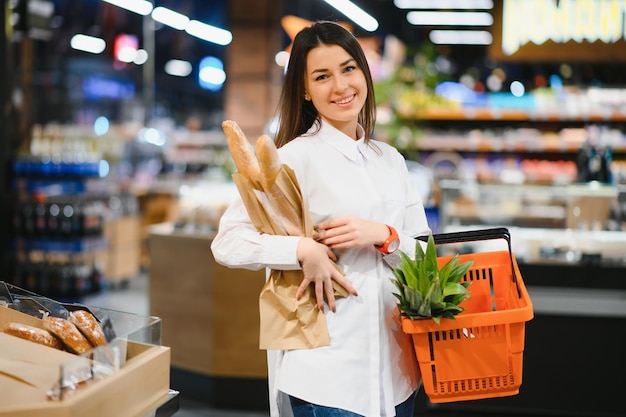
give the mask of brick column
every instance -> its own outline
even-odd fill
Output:
[[[280,20],[283,15],[283,0],[229,0],[229,25],[233,35],[233,41],[227,48],[225,67],[227,76],[224,107],[226,119],[231,119],[237,122],[251,141],[255,141],[263,132],[264,127],[275,114],[282,83],[282,68],[275,64],[273,56],[283,48],[282,42],[283,36]]]

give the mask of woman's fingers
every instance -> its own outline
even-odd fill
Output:
[[[333,293],[332,285],[324,281],[317,281],[316,283],[315,290],[317,306],[320,310],[323,310],[325,300],[326,301],[331,311],[334,312],[336,311],[336,307],[335,300]]]
[[[297,290],[296,295],[296,299],[299,300],[307,289],[311,281],[306,279],[303,279],[302,283],[300,285]]]
[[[356,290],[348,279],[347,280],[335,263],[338,259],[336,254],[327,246],[307,238],[303,238],[298,247],[298,258],[301,263],[304,277],[296,292],[296,299],[300,299],[312,284],[318,308],[323,309],[325,301],[328,305],[330,310],[336,312],[336,300],[334,295],[333,280],[343,287],[352,295],[357,296]]]
[[[326,252],[328,256],[328,258],[334,262],[336,262],[338,259],[335,253],[328,247],[326,247]]]
[[[332,282],[321,279],[315,280],[304,279],[300,286],[298,288],[296,294],[296,299],[300,299],[304,293],[313,282],[316,301],[316,306],[322,311],[324,307],[324,302],[327,302],[329,308],[332,312],[336,312],[336,301],[334,295],[334,291],[332,286]]]
[[[349,280],[344,276],[340,274],[339,273],[339,278],[335,279],[335,281],[347,290],[350,294],[354,296],[358,296],[358,294],[355,288]]]
[[[371,221],[355,217],[343,217],[317,224],[315,228],[315,240],[334,249],[344,249],[358,247],[367,247],[384,241],[388,235],[388,229],[385,224]]]

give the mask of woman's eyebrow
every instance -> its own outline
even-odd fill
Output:
[[[320,68],[318,69],[313,70],[312,69],[311,74],[319,73],[323,73],[328,72],[328,69],[324,68]]]
[[[326,68],[320,68],[311,71],[311,74],[328,72],[329,70]],[[350,58],[345,61],[339,64],[341,65],[338,66],[343,67],[356,60],[354,58]]]
[[[341,66],[345,66],[354,61],[356,60],[354,58],[350,58],[348,59],[339,65]]]

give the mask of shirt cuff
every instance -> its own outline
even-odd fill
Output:
[[[263,254],[263,262],[268,268],[280,270],[297,270],[302,269],[297,257],[297,247],[302,236],[287,236],[264,234],[262,236],[263,242],[262,247],[266,249]]]

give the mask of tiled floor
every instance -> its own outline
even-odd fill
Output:
[[[192,399],[182,397],[180,403],[180,408],[178,412],[174,414],[174,417],[268,417],[269,413],[259,412],[219,409],[213,408],[205,404]]]

